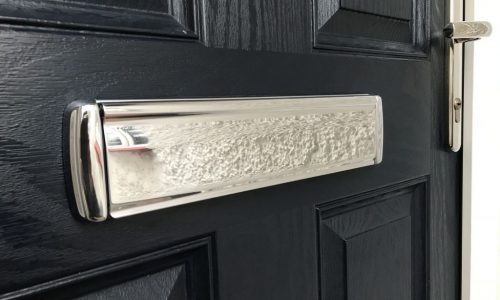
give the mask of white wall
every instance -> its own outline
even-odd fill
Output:
[[[472,105],[472,129],[467,133],[464,157],[464,171],[467,171],[467,159],[471,158],[472,162],[469,166],[471,171],[471,183],[469,192],[464,181],[464,202],[470,192],[470,204],[465,203],[463,207],[470,208],[471,227],[470,236],[471,245],[470,270],[470,300],[500,300],[500,0],[474,0],[474,20],[489,21],[493,26],[493,33],[491,37],[474,43]],[[466,75],[466,80],[470,80],[470,76]],[[470,14],[467,19],[472,20]],[[468,270],[466,265],[463,270]],[[463,221],[467,221],[466,215]],[[465,236],[464,242],[468,241]],[[466,181],[468,176],[464,175]]]

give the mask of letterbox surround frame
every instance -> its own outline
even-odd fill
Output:
[[[76,102],[68,106],[66,119],[68,123],[66,136],[67,160],[70,170],[68,178],[68,190],[72,197],[76,213],[79,217],[92,222],[101,222],[110,217],[118,218],[213,198],[260,188],[377,164],[382,161],[383,149],[383,114],[381,97],[370,95],[340,95],[338,96],[306,96],[272,97],[220,98],[134,100],[96,100],[89,103]],[[108,151],[104,130],[107,120],[151,120],[155,118],[163,118],[193,115],[200,116],[207,114],[223,114],[246,113],[265,118],[266,109],[255,109],[255,105],[270,106],[277,110],[283,110],[283,114],[298,115],[302,106],[313,110],[322,111],[330,106],[332,112],[364,109],[368,107],[373,110],[374,134],[375,148],[372,157],[312,171],[305,168],[300,172],[264,181],[254,181],[226,188],[204,191],[186,195],[157,197],[128,203],[113,203],[110,194],[109,166],[107,161]],[[205,111],[195,108],[201,106]]]

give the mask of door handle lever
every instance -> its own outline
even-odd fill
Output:
[[[451,39],[455,43],[463,43],[478,40],[482,38],[490,35],[492,30],[490,22],[473,22],[463,21],[461,22],[452,22],[447,25],[445,29],[445,33],[447,37]]]
[[[491,34],[492,28],[489,22],[472,22],[463,21],[459,22],[452,22],[446,26],[444,30],[445,36],[449,38],[449,100],[449,144],[452,151],[457,152],[460,150],[462,144],[463,102],[463,59],[464,43],[478,40]]]

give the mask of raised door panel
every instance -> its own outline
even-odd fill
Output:
[[[48,1],[26,0],[0,0],[0,22],[5,22],[19,24],[39,25],[69,29],[80,29],[104,32],[141,34],[152,36],[165,36],[195,40],[199,39],[201,30],[199,19],[197,0],[169,0],[165,1],[159,0],[137,1],[103,0],[56,0]]]
[[[314,49],[378,53],[404,56],[427,57],[429,41],[428,0],[399,0],[381,1],[359,0],[314,0],[310,1],[296,0],[283,1],[275,0],[163,0],[137,1],[103,0],[58,0],[48,1],[26,0],[1,0],[0,21],[10,23],[104,32],[136,34],[153,37],[181,38],[201,43],[208,47],[293,53],[312,53]]]
[[[139,300],[144,298],[161,300],[183,300],[188,299],[187,281],[186,274],[186,265],[179,265],[157,273],[152,274],[96,291],[75,299],[82,300],[119,299],[126,299],[130,300],[135,299]]]
[[[405,218],[392,222],[378,228],[372,229],[365,233],[352,237],[346,240],[346,263],[348,271],[347,278],[348,299],[353,300],[373,299],[400,300],[411,300],[411,282],[412,278],[410,270],[412,269],[411,232],[411,217],[405,217]]]
[[[419,56],[425,56],[427,51],[428,30],[427,21],[427,0],[398,0],[382,1],[360,0],[314,0],[314,44],[315,48],[347,51],[380,53],[392,55]]]
[[[216,295],[213,238],[209,236],[182,243],[160,250],[125,259],[34,286],[4,295],[7,299],[20,297],[31,299],[78,299],[83,300],[120,299],[133,300],[137,299],[166,300],[212,300]]]
[[[421,299],[425,293],[426,270],[425,243],[425,209],[427,196],[425,181],[417,181],[364,195],[318,206],[320,291],[322,299],[344,299],[355,300],[370,299],[390,300]]]

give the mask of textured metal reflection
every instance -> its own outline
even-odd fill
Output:
[[[107,159],[108,180],[111,216],[119,217],[261,187],[374,164],[381,160],[382,150],[382,114],[380,98],[373,96],[351,96],[347,97],[323,97],[248,99],[215,99],[198,101],[127,102],[102,101]]]

